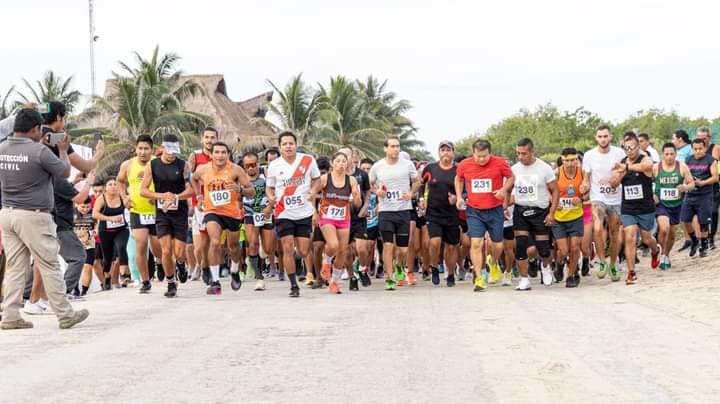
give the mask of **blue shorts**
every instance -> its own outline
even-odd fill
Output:
[[[621,214],[621,222],[623,226],[628,226],[637,225],[643,230],[648,231],[652,231],[655,225],[655,213],[646,213],[648,214],[633,215]]]
[[[712,220],[713,197],[712,193],[704,196],[688,198],[687,195],[683,202],[680,216],[680,220],[684,223],[690,223],[695,215],[697,215],[699,224],[702,225],[710,225]]]
[[[678,225],[680,222],[680,216],[682,205],[675,207],[666,207],[661,203],[656,206],[656,217],[663,216],[668,217],[670,225]]]
[[[488,231],[492,242],[503,242],[504,217],[502,205],[491,209],[476,209],[468,206],[466,212],[467,217],[468,233],[469,237],[474,238],[483,238]]]

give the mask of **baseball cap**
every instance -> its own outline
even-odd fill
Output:
[[[448,140],[445,140],[440,142],[438,147],[439,149],[443,147],[444,146],[451,148],[453,151],[454,149],[454,143]]]

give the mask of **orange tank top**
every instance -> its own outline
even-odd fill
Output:
[[[332,179],[332,175],[328,174],[326,187],[323,191],[323,197],[321,201],[319,212],[321,219],[341,221],[350,221],[350,202],[352,198],[352,192],[349,175],[345,175],[343,187],[336,187]]]
[[[219,170],[212,166],[204,174],[202,181],[204,185],[204,213],[211,213],[236,219],[243,219],[243,213],[238,192],[232,189],[235,183],[232,173],[232,165],[227,163],[226,167]]]
[[[583,180],[582,170],[578,168],[573,179],[568,178],[563,167],[560,166],[557,184],[559,189],[559,206],[555,213],[555,220],[561,222],[565,222],[577,219],[583,215],[583,208],[582,204],[578,205],[573,205],[572,200],[577,197],[581,199],[580,186]]]

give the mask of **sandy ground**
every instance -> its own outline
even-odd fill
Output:
[[[701,261],[675,257],[673,270],[662,273],[647,268],[647,258],[639,268],[639,284],[632,286],[586,276],[577,290],[565,289],[563,283],[544,288],[534,279],[532,292],[516,292],[507,287],[493,286],[485,293],[472,293],[470,282],[460,282],[456,288],[434,287],[427,282],[385,293],[378,282],[360,292],[337,295],[303,288],[301,299],[287,298],[287,284],[269,280],[267,292],[253,292],[249,283],[236,293],[225,283],[223,296],[206,296],[200,281],[181,285],[179,297],[172,301],[163,297],[163,285],[155,283],[152,294],[140,296],[135,289],[99,293],[75,305],[92,311],[89,320],[73,330],[59,330],[54,316],[34,316],[35,329],[0,332],[0,403],[116,402],[121,403],[172,402],[190,403],[221,402],[535,402],[720,402],[720,288],[716,253]]]

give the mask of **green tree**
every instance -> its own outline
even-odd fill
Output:
[[[5,118],[9,116],[12,111],[11,105],[13,105],[11,97],[15,89],[14,85],[6,92],[4,97],[0,97],[0,120]]]
[[[615,132],[618,137],[629,131],[634,131],[638,133],[648,133],[656,147],[660,147],[664,143],[670,141],[673,132],[679,129],[692,129],[688,131],[691,137],[695,136],[694,129],[703,126],[709,125],[710,121],[704,117],[692,118],[680,116],[676,111],[667,112],[661,109],[650,109],[636,112],[615,126]]]
[[[38,104],[53,101],[59,101],[64,104],[68,112],[72,112],[75,108],[80,100],[81,94],[79,91],[72,88],[73,75],[65,79],[51,71],[47,71],[41,80],[36,81],[37,88],[35,88],[25,79],[22,80],[27,89],[30,93],[27,95],[18,91],[17,93],[20,98],[19,104],[37,103]]]

